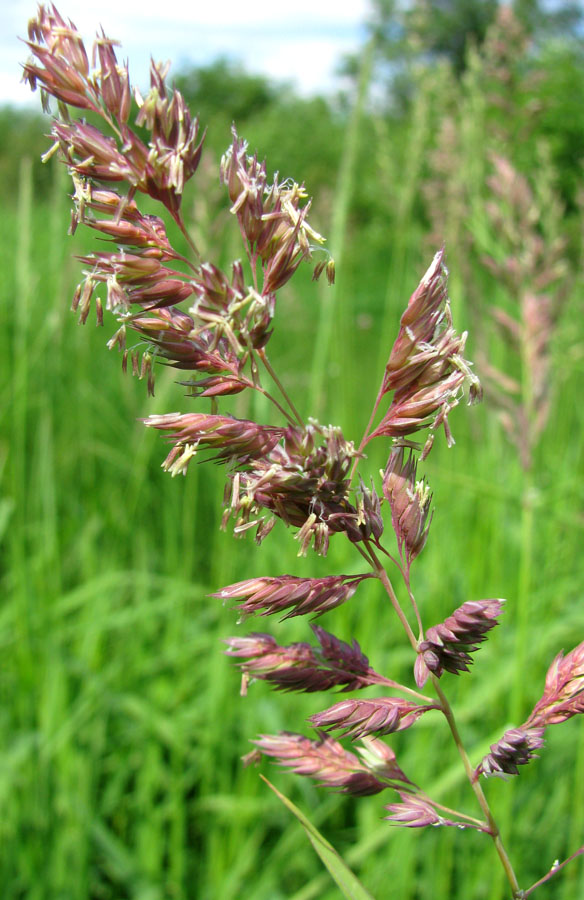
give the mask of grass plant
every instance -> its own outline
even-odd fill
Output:
[[[155,398],[145,398],[144,386],[104,363],[102,330],[80,329],[61,304],[79,278],[58,224],[68,217],[62,170],[53,160],[55,189],[49,206],[35,204],[29,164],[22,164],[19,205],[3,219],[2,358],[5,362],[1,515],[6,603],[0,621],[0,639],[4,646],[2,772],[0,784],[4,857],[0,876],[3,896],[49,897],[236,898],[249,894],[261,900],[339,897],[296,822],[240,758],[257,732],[290,730],[315,711],[313,695],[277,695],[261,682],[242,700],[230,662],[220,653],[220,640],[233,629],[233,612],[206,596],[217,588],[258,574],[249,546],[219,532],[220,469],[190,465],[187,479],[170,479],[158,470],[160,441],[137,421],[176,406],[176,372],[158,370]],[[582,414],[577,392],[583,334],[574,293],[563,311],[571,336],[568,354],[559,340],[553,345],[551,371],[557,374],[549,425],[534,454],[538,527],[530,532],[539,577],[531,580],[528,617],[498,630],[484,646],[468,680],[444,676],[471,759],[479,761],[504,731],[510,684],[517,679],[517,641],[528,647],[522,715],[538,700],[549,661],[561,646],[569,649],[581,640],[581,452]],[[472,425],[458,414],[456,450],[436,445],[426,463],[437,503],[430,539],[412,574],[427,622],[440,622],[470,597],[506,595],[514,603],[522,541],[520,519],[523,473],[487,405],[474,414]],[[449,829],[390,829],[374,797],[354,802],[273,770],[269,777],[309,815],[376,897],[492,897],[492,862],[483,835]],[[516,783],[513,804],[521,884],[535,882],[555,858],[566,858],[582,840],[582,813],[577,798],[583,775],[584,747],[576,720],[547,734],[547,746]],[[347,641],[356,634],[378,670],[411,684],[411,659],[379,585],[371,579],[360,586],[363,593],[319,621]],[[454,807],[464,802],[464,774],[431,713],[419,720],[414,735],[396,734],[391,740],[401,767],[436,800]],[[280,379],[308,387],[288,342],[300,322],[315,325],[314,295],[301,276],[288,292],[271,348],[283,359]],[[343,417],[363,420],[363,393],[378,380],[377,358],[388,359],[386,330],[378,328],[376,297],[359,296],[359,306],[377,324],[361,338],[378,336],[378,348],[350,363],[360,385]],[[307,574],[284,527],[279,525],[260,549],[262,572]],[[334,538],[327,559],[311,561],[311,575],[356,570],[353,551]],[[577,861],[537,896],[581,897],[582,867]],[[334,375],[320,366],[318,345],[307,345],[301,367],[321,371],[318,396],[330,396]],[[346,243],[346,277],[365,264],[367,250],[354,239]],[[301,620],[291,619],[277,630],[281,645],[307,639]],[[334,329],[348,335],[355,330],[355,310],[339,305]],[[489,783],[489,797],[496,818],[509,785]],[[400,259],[378,279],[403,284]],[[401,290],[387,295],[396,305],[386,313],[397,324],[403,301]],[[370,445],[371,472],[384,465],[383,450]],[[91,240],[79,230],[74,253],[88,255]],[[235,413],[246,418],[259,410],[236,398]]]

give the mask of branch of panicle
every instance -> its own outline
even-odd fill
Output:
[[[486,599],[477,601],[467,601],[458,608],[443,622],[426,630],[425,639],[419,642],[415,668],[416,682],[420,688],[424,685],[431,673],[439,679],[445,670],[455,675],[468,670],[473,661],[471,656],[487,638],[488,632],[498,624],[497,619],[503,610],[503,599]]]
[[[381,387],[374,408],[374,414],[384,396],[393,390],[394,395],[388,410],[372,433],[369,426],[361,442],[360,450],[374,437],[385,436],[403,438],[425,428],[431,430],[421,458],[430,452],[435,431],[442,425],[449,447],[454,443],[448,422],[448,414],[458,403],[464,387],[468,386],[469,403],[477,402],[481,396],[480,384],[463,355],[467,333],[459,336],[453,328],[447,291],[447,271],[443,263],[444,251],[440,250],[409,300],[408,306],[401,318],[399,333],[390,353]]]
[[[373,685],[389,685],[410,693],[415,693],[378,674],[371,666],[355,640],[349,645],[313,623],[312,628],[319,642],[318,648],[302,641],[281,647],[270,634],[256,633],[243,637],[232,637],[226,640],[228,646],[227,655],[241,659],[245,657],[238,665],[242,672],[242,694],[246,694],[248,681],[257,679],[267,681],[278,690],[311,692],[340,688],[342,692],[360,690]]]
[[[297,774],[316,778],[320,784],[354,796],[368,796],[389,788],[405,791],[416,789],[396,763],[395,753],[382,741],[370,737],[363,739],[363,747],[359,749],[360,758],[343,748],[339,742],[324,734],[314,741],[302,735],[288,732],[282,732],[278,735],[262,735],[254,743],[264,755],[275,758],[281,766],[289,767]]]
[[[319,578],[303,578],[289,575],[253,578],[227,586],[211,595],[224,600],[236,600],[240,603],[236,608],[242,620],[251,614],[265,616],[286,612],[284,619],[302,615],[320,615],[342,604],[352,597],[361,582],[374,576],[370,573],[358,575],[347,575],[327,576]],[[318,634],[327,634],[319,630]]]
[[[554,660],[547,673],[543,694],[524,723],[520,727],[507,730],[500,740],[491,746],[489,752],[475,769],[475,780],[481,775],[504,777],[518,774],[518,767],[526,764],[537,755],[535,751],[543,747],[545,730],[548,726],[558,724],[584,712],[584,641],[564,656],[562,651]]]
[[[500,370],[487,359],[481,359],[481,370],[484,374],[485,384],[505,432],[518,451],[522,467],[526,470],[531,468],[534,449],[548,419],[551,406],[551,346],[559,315],[573,283],[573,273],[567,257],[567,241],[558,227],[563,215],[563,209],[552,189],[540,191],[503,156],[492,153],[493,174],[486,180],[491,196],[484,210],[502,251],[499,259],[485,253],[481,261],[507,289],[516,306],[513,315],[495,306],[490,311],[494,324],[512,354],[521,357],[521,383]],[[537,182],[545,181],[540,173]],[[547,162],[542,159],[542,170]]]
[[[306,427],[290,426],[283,430],[281,441],[262,456],[241,463],[232,457],[228,489],[225,496],[224,527],[232,516],[235,520],[234,533],[239,534],[257,526],[256,539],[261,541],[277,517],[286,524],[299,529],[295,537],[300,545],[299,555],[305,555],[312,544],[320,555],[326,555],[331,535],[344,532],[353,544],[371,539],[378,541],[382,525],[377,499],[364,488],[357,498],[356,506],[351,500],[348,470],[356,452],[353,443],[345,440],[340,429],[310,421]],[[268,521],[263,510],[271,514]]]
[[[260,384],[256,355],[265,360],[265,346],[270,337],[277,289],[289,279],[303,259],[310,259],[313,243],[325,241],[307,222],[310,203],[302,186],[274,183],[268,188],[264,165],[246,156],[246,145],[233,131],[233,142],[221,166],[252,263],[254,288],[246,288],[241,262],[234,262],[230,278],[210,263],[193,264],[170,245],[162,219],[139,213],[134,197],[143,192],[164,205],[198,256],[179,211],[184,187],[199,165],[204,137],[199,137],[199,119],[193,119],[180,92],[166,89],[167,68],[152,61],[149,93],[144,97],[130,86],[128,67],[118,65],[113,42],[101,32],[93,47],[94,69],[79,32],[52,7],[41,6],[29,26],[28,46],[33,56],[24,66],[24,78],[33,90],[40,84],[44,106],[51,95],[58,100],[59,118],[53,123],[53,152],[59,151],[74,177],[75,189],[71,231],[82,223],[117,243],[119,252],[99,252],[83,257],[85,279],[75,292],[73,306],[85,323],[96,291],[103,285],[107,290],[106,308],[117,316],[121,326],[108,345],[123,352],[123,367],[148,380],[149,393],[154,391],[154,360],[196,373],[187,384],[192,396],[216,397],[233,394],[250,388],[262,391],[289,420],[301,421],[284,390],[283,395],[293,413],[289,414]],[[114,134],[104,135],[97,126],[71,117],[71,109],[90,110],[100,116]],[[149,133],[146,144],[129,125],[132,93],[138,108],[136,125]],[[317,277],[325,268],[330,281],[335,276],[332,260],[314,267]],[[127,329],[137,333],[140,343],[126,350]],[[260,292],[254,273],[260,259],[265,278]],[[102,322],[102,299],[95,296],[98,324]],[[188,314],[177,306],[188,298],[194,303]],[[179,262],[192,272],[188,276],[171,264]],[[117,191],[125,184],[127,193]]]

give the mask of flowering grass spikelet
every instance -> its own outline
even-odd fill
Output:
[[[397,445],[392,448],[383,477],[383,495],[390,505],[393,529],[396,535],[400,554],[405,561],[408,571],[413,561],[423,549],[427,540],[432,516],[430,510],[432,493],[423,480],[416,480],[417,465],[412,452],[405,458],[403,445]]]
[[[469,385],[469,402],[476,402],[481,398],[480,384],[463,355],[467,335],[458,336],[453,328],[447,291],[447,271],[443,261],[445,251],[441,250],[435,256],[433,261],[410,300],[401,320],[399,333],[389,356],[380,395],[395,391],[388,411],[367,440],[380,436],[405,437],[427,427],[433,432],[442,424],[449,447],[454,443],[448,423],[448,414],[457,405],[464,386]]]
[[[413,828],[432,826],[445,826],[456,827],[460,829],[473,828],[483,831],[488,831],[487,827],[480,824],[467,821],[446,818],[438,812],[438,807],[433,805],[429,798],[416,793],[399,792],[401,802],[389,804],[386,808],[391,814],[385,817],[390,823],[399,826]]]
[[[360,689],[373,684],[382,683],[386,680],[372,669],[367,658],[355,640],[351,646],[316,625],[311,625],[321,647],[316,648],[307,643],[296,643],[283,647],[279,646],[273,637],[267,634],[253,633],[246,637],[232,637],[226,640],[228,647],[226,654],[233,657],[248,657],[239,664],[246,680],[258,678],[270,682],[279,690],[311,692],[331,689],[337,687],[344,691]]]
[[[354,594],[360,582],[373,576],[367,574],[328,576],[321,578],[301,578],[289,575],[273,577],[253,578],[227,586],[211,595],[224,600],[234,599],[242,602],[236,607],[240,615],[245,616],[256,614],[264,616],[275,614],[290,610],[283,618],[288,618],[300,615],[314,614],[319,615],[342,604]]]
[[[288,767],[297,774],[315,778],[320,785],[335,789],[341,793],[350,794],[354,796],[367,796],[378,793],[387,788],[387,784],[379,778],[353,754],[345,750],[339,742],[325,735],[314,741],[302,735],[288,732],[283,732],[278,735],[262,735],[254,742],[257,748],[265,755],[275,758],[281,766]]]
[[[541,727],[527,728],[523,727],[510,729],[505,732],[501,739],[490,747],[490,751],[483,759],[475,771],[475,780],[482,774],[487,777],[496,776],[504,778],[509,775],[517,775],[519,771],[518,767],[526,764],[538,755],[534,752],[544,745],[543,737],[545,729]]]
[[[487,639],[487,633],[498,624],[496,619],[503,611],[503,599],[489,599],[478,601],[467,601],[442,623],[427,629],[425,639],[419,643],[415,672],[418,686],[423,686],[432,671],[438,678],[446,671],[456,674],[468,670],[473,661],[470,654],[476,651],[479,645]]]
[[[422,706],[402,698],[382,697],[370,700],[350,699],[341,701],[323,712],[312,715],[308,721],[317,728],[327,731],[342,730],[340,736],[355,739],[371,734],[383,735],[404,730],[412,726],[422,714],[430,709],[438,709],[438,706]]]

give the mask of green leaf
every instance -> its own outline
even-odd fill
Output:
[[[260,776],[264,781],[299,821],[317,853],[344,895],[349,900],[375,900],[372,896],[364,887],[334,848],[317,829],[295,805],[261,774]]]

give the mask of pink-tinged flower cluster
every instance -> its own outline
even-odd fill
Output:
[[[276,296],[274,292],[259,291],[245,285],[243,267],[241,261],[235,261],[232,266],[231,280],[216,266],[208,262],[201,264],[192,283],[197,297],[190,311],[199,325],[213,332],[217,339],[221,338],[227,341],[234,352],[244,363],[247,359],[251,347],[255,350],[264,348],[272,334],[272,322],[276,307]]]
[[[135,96],[139,109],[136,125],[147,128],[150,134],[148,159],[153,171],[147,170],[146,191],[150,196],[157,197],[173,212],[173,204],[168,202],[167,197],[175,203],[181,196],[185,185],[195,172],[200,161],[204,136],[199,140],[199,125],[198,118],[193,119],[181,93],[174,89],[169,96],[166,86],[169,63],[164,66],[151,62],[151,89],[144,99],[136,89]]]
[[[412,562],[419,554],[425,546],[431,521],[430,508],[432,497],[429,487],[423,480],[417,481],[417,464],[411,451],[406,459],[404,446],[398,445],[392,449],[383,477],[383,495],[390,504],[393,528],[397,538],[399,551],[408,572]]]
[[[540,726],[545,727],[563,722],[576,715],[584,712],[584,641],[564,656],[562,651],[556,656],[547,673],[543,695],[534,708],[526,723],[530,726]]]
[[[94,288],[101,283],[107,285],[107,299],[106,308],[115,313],[127,313],[134,304],[153,312],[163,307],[171,307],[189,298],[194,292],[194,286],[189,283],[181,272],[171,269],[160,262],[158,251],[150,248],[140,248],[131,253],[124,249],[117,253],[100,252],[81,257],[81,261],[87,266],[85,285],[90,281]],[[131,319],[129,327],[133,327]]]
[[[360,483],[356,493],[356,499],[358,515],[358,523],[365,528],[366,533],[375,543],[379,542],[384,530],[383,518],[381,512],[381,504],[380,499],[372,483],[371,490],[367,488],[360,478]]]
[[[281,766],[289,767],[297,774],[313,777],[322,785],[336,789],[340,792],[357,796],[365,796],[375,794],[389,787],[404,786],[410,783],[395,761],[395,754],[385,744],[371,740],[361,752],[362,760],[352,753],[345,750],[339,742],[324,734],[314,741],[302,735],[289,732],[283,732],[278,735],[263,735],[254,742],[263,754],[275,758]]]
[[[226,640],[228,646],[227,655],[247,659],[239,664],[244,676],[244,693],[249,679],[259,679],[271,682],[278,690],[312,692],[340,688],[344,691],[359,689],[375,684],[384,683],[385,679],[370,667],[368,659],[362,652],[356,640],[350,645],[314,624],[312,628],[321,646],[315,647],[307,643],[296,643],[280,647],[270,634],[254,633],[245,637],[232,637]]]
[[[29,83],[32,90],[36,89],[38,82],[41,86],[43,108],[47,111],[48,94],[52,95],[63,103],[85,109],[95,110],[99,103],[99,92],[89,77],[89,60],[83,41],[72,22],[62,18],[54,6],[49,9],[41,5],[36,19],[31,19],[28,28],[29,41],[27,43],[40,66],[31,61],[25,65],[23,79]]]
[[[124,330],[129,327],[143,337],[154,350],[157,356],[176,368],[196,372],[208,373],[210,377],[187,383],[192,390],[198,391],[201,396],[230,393],[236,393],[252,385],[249,379],[240,373],[240,362],[225,339],[218,340],[207,330],[196,329],[193,317],[174,307],[170,309],[160,309],[150,316],[144,314],[132,317],[122,326]],[[112,341],[119,342],[116,336]]]
[[[389,409],[368,439],[378,436],[404,437],[427,427],[433,432],[443,425],[449,446],[454,443],[448,424],[448,414],[458,403],[465,385],[469,385],[469,403],[480,399],[480,384],[463,355],[466,339],[466,333],[459,337],[452,325],[447,289],[447,271],[443,262],[444,251],[439,251],[410,300],[408,306],[401,319],[400,330],[389,357],[380,394],[395,392]]]
[[[236,133],[221,168],[232,192],[237,182],[240,193],[232,211],[249,225],[249,199],[253,193],[260,207],[258,241],[245,240],[255,285],[247,288],[241,263],[233,263],[231,278],[211,263],[193,263],[172,249],[161,218],[140,213],[134,199],[139,191],[164,204],[188,239],[179,208],[184,187],[198,167],[202,150],[198,120],[193,119],[180,92],[166,90],[166,69],[152,62],[150,91],[144,98],[135,90],[140,134],[128,125],[132,96],[127,67],[118,66],[112,41],[100,34],[93,50],[100,64],[91,71],[85,46],[73,24],[64,20],[54,7],[40,6],[37,18],[30,23],[28,44],[34,57],[24,66],[24,77],[33,89],[40,83],[45,101],[48,94],[58,98],[60,117],[53,124],[54,147],[68,166],[75,184],[72,232],[81,222],[113,240],[118,251],[93,253],[83,257],[85,278],[75,293],[73,305],[85,323],[93,299],[101,325],[103,302],[99,292],[106,290],[106,308],[116,314],[122,326],[108,345],[124,351],[123,366],[125,370],[130,356],[132,372],[147,379],[150,394],[154,387],[153,362],[157,359],[196,373],[187,384],[193,396],[223,396],[261,388],[255,351],[263,349],[271,336],[277,289],[311,253],[310,240],[320,244],[324,239],[310,228],[306,218],[310,204],[300,205],[307,195],[296,185],[266,183],[265,166],[253,165]],[[89,110],[101,118],[102,126],[71,117],[69,107]],[[138,333],[142,342],[128,351],[125,344],[128,330]],[[255,284],[257,262],[265,275],[261,289]],[[188,314],[177,308],[186,300],[193,302]]]
[[[242,618],[257,614],[264,616],[281,613],[289,610],[283,618],[289,618],[300,615],[320,615],[342,604],[353,595],[360,582],[373,576],[369,573],[359,575],[349,575],[327,576],[319,578],[302,578],[289,575],[253,578],[227,586],[210,596],[226,600],[236,600],[241,601],[236,608]]]
[[[584,641],[564,656],[561,651],[554,660],[547,673],[543,695],[533,709],[526,721],[520,727],[508,730],[498,742],[490,746],[490,750],[474,772],[477,779],[481,773],[487,776],[496,775],[501,776],[518,774],[518,766],[527,764],[536,755],[535,751],[541,748],[546,727],[566,721],[572,717],[584,712]]]
[[[323,244],[325,239],[308,224],[307,217],[311,203],[303,185],[278,182],[276,177],[272,184],[268,184],[265,162],[259,162],[257,156],[248,156],[246,142],[239,138],[233,128],[233,142],[221,160],[221,179],[226,184],[232,205],[231,212],[237,216],[241,231],[247,244],[250,259],[261,263],[263,274],[262,294],[268,295],[278,290],[290,279],[302,261],[311,259],[313,244]],[[315,272],[316,278],[325,267],[330,283],[334,278],[334,267],[326,263],[317,265]]]
[[[312,715],[308,720],[314,727],[328,731],[343,729],[340,737],[349,737],[354,740],[372,734],[384,735],[409,728],[428,710],[440,708],[435,705],[422,705],[397,697],[383,697],[365,700],[359,699],[347,699],[341,701],[323,712]]]
[[[40,82],[45,107],[48,94],[67,106],[94,112],[108,124],[115,136],[105,136],[94,124],[71,120],[67,114],[54,123],[52,134],[69,166],[79,175],[103,182],[127,182],[130,187],[130,199],[136,191],[144,192],[164,204],[178,222],[183,188],[198,167],[202,150],[198,121],[192,118],[181,95],[175,91],[168,97],[165,82],[166,70],[153,62],[151,69],[151,90],[145,99],[135,94],[140,110],[136,124],[146,125],[150,133],[147,145],[127,124],[131,107],[131,90],[127,67],[118,65],[113,42],[102,33],[95,42],[95,52],[100,66],[92,73],[83,41],[72,22],[64,20],[55,8],[39,5],[38,16],[29,23],[29,46],[34,58],[24,66],[24,78],[34,90]]]
[[[421,794],[399,791],[401,802],[390,804],[385,808],[391,813],[385,819],[398,826],[414,828],[432,826],[449,826],[461,829],[472,828],[483,831],[488,831],[488,827],[458,819],[444,818],[429,798]]]
[[[545,729],[541,727],[534,727],[528,728],[522,727],[507,730],[499,741],[492,745],[489,752],[483,759],[475,771],[474,776],[476,780],[482,774],[488,777],[494,776],[503,777],[518,774],[518,767],[526,764],[537,755],[536,751],[544,745],[544,735]]]
[[[486,180],[492,197],[484,206],[493,234],[497,234],[497,258],[483,256],[481,260],[507,290],[512,302],[512,314],[493,306],[490,311],[498,331],[512,356],[521,360],[522,384],[499,369],[488,358],[480,361],[491,402],[498,408],[499,418],[508,437],[517,448],[523,468],[528,470],[532,466],[534,448],[548,420],[551,407],[551,388],[553,380],[550,376],[553,340],[562,307],[573,286],[575,272],[568,258],[566,239],[557,227],[564,212],[553,193],[545,196],[504,157],[492,153],[493,174]],[[528,395],[521,385],[529,384]]]
[[[233,515],[236,533],[258,526],[263,529],[264,517],[261,510],[267,510],[287,524],[298,528],[297,538],[301,546],[300,553],[305,554],[312,543],[319,554],[326,555],[331,534],[345,532],[352,543],[374,538],[379,531],[378,507],[373,499],[358,501],[359,508],[350,500],[350,482],[348,476],[351,461],[359,455],[352,443],[345,440],[339,428],[322,426],[313,421],[304,427],[291,426],[284,430],[283,440],[262,458],[255,459],[253,463],[231,476],[231,492],[225,497],[228,505],[223,524]]]
[[[200,449],[208,449],[214,451],[213,458],[217,461],[230,461],[244,466],[256,457],[262,458],[274,448],[282,436],[283,429],[260,425],[250,420],[241,420],[226,416],[191,413],[191,414],[170,413],[162,415],[153,415],[142,421],[146,426],[170,432],[169,438],[175,444],[162,466],[173,475],[185,474],[189,463]]]
[[[142,215],[135,201],[113,190],[95,186],[88,180],[82,178],[73,173],[75,207],[72,212],[71,233],[74,233],[80,223],[85,224],[115,240],[116,244],[122,246],[128,245],[137,248],[147,248],[150,252],[150,258],[164,260],[179,260],[183,258],[172,247],[168,239],[164,222],[160,217],[153,215]],[[94,213],[105,215],[110,218],[98,218]]]
[[[476,651],[481,643],[487,639],[487,633],[498,624],[497,619],[503,609],[503,599],[488,599],[477,601],[467,601],[442,623],[427,629],[425,639],[418,645],[418,655],[415,665],[415,675],[417,684],[421,686],[425,683],[431,672],[439,678],[445,670],[454,674],[468,670],[473,661],[470,654]]]

